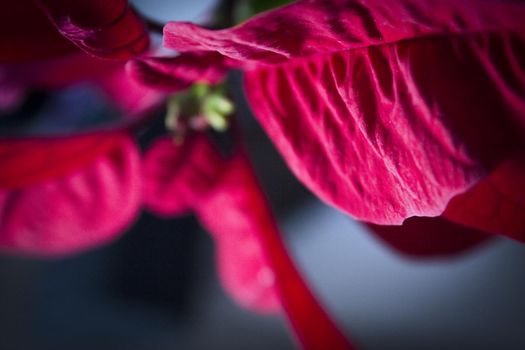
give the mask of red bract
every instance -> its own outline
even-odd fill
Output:
[[[21,141],[11,143],[17,152],[13,157],[2,163],[2,169],[8,173],[1,181],[2,187],[13,184],[17,175],[21,178],[16,184],[18,188],[0,190],[0,247],[8,251],[41,256],[54,256],[74,253],[110,242],[134,219],[138,211],[141,197],[139,158],[133,143],[128,136],[121,134],[86,137],[75,140],[45,140]],[[78,170],[68,171],[59,165],[62,160],[69,170],[75,165]],[[98,156],[91,150],[84,149],[88,146],[97,149]],[[29,181],[34,182],[23,187],[18,187]],[[4,140],[3,145],[10,144]],[[85,164],[81,167],[80,162]]]
[[[73,139],[18,141],[19,161],[9,160],[9,173],[18,174],[26,186],[0,191],[0,246],[10,251],[40,256],[60,256],[109,242],[135,218],[142,198],[148,207],[163,215],[176,216],[192,211],[216,241],[218,267],[224,287],[241,305],[258,311],[269,312],[282,308],[286,313],[302,345],[307,349],[349,349],[350,345],[317,302],[293,265],[281,240],[280,235],[250,166],[244,156],[238,154],[230,159],[222,158],[204,136],[189,138],[182,146],[177,146],[168,138],[157,141],[145,155],[142,175],[136,145],[125,133],[78,138],[78,147],[67,147],[75,144]],[[65,163],[85,145],[98,140],[109,143],[95,160],[82,166],[79,162],[74,163],[80,168],[74,171],[55,173],[56,177],[51,178],[50,169],[56,165],[51,160],[54,154]],[[48,161],[31,167],[25,163],[37,156]],[[27,178],[26,174],[34,170],[42,174],[40,178]],[[53,153],[38,152],[40,148],[45,148],[48,143]],[[7,184],[13,184],[14,179],[7,178]]]
[[[141,53],[147,49],[149,44],[149,35],[141,19],[131,10],[126,0],[84,0],[78,1],[56,0],[18,0],[20,1],[4,3],[0,12],[0,46],[3,50],[0,54],[0,63],[15,63],[33,61],[64,56],[76,52],[79,48],[93,56],[116,59],[126,59]]]
[[[475,228],[491,232],[496,232],[517,240],[525,241],[525,154],[522,152],[502,164],[487,178],[477,184],[467,192],[452,199],[443,215],[452,221]]]
[[[238,156],[230,162],[225,174],[197,211],[197,215],[206,228],[216,237],[219,249],[223,250],[219,258],[219,267],[226,271],[239,271],[239,264],[243,265],[242,281],[252,280],[251,284],[259,287],[263,292],[265,288],[273,288],[303,349],[349,349],[353,348],[317,302],[295,267],[286,250],[279,232],[249,164],[244,157]],[[251,261],[250,256],[256,256],[260,253],[265,259],[265,265],[255,264]],[[269,294],[261,294],[267,298]]]
[[[26,90],[33,88],[62,88],[77,82],[93,81],[103,79],[106,87],[116,84],[107,75],[124,68],[122,62],[105,60],[99,58],[128,59],[145,51],[149,44],[149,35],[141,19],[131,10],[126,0],[94,1],[22,0],[0,12],[0,25],[1,29],[0,40],[2,50],[0,56],[0,106],[7,110],[14,108],[22,101]],[[149,92],[145,98],[138,98],[132,94],[117,96],[117,98],[128,97],[128,106],[140,108],[151,97]],[[137,90],[132,81],[127,78],[125,84]],[[63,37],[71,40],[77,47]],[[132,98],[139,101],[131,102]]]
[[[62,56],[77,51],[76,47],[59,33],[33,0],[19,0],[17,1],[4,1],[0,7],[0,63],[6,63],[23,62]]]
[[[0,162],[3,170],[0,174],[0,189],[11,188],[19,188],[61,176],[90,164],[101,155],[117,145],[121,140],[121,135],[117,133],[106,133],[58,139],[49,138],[29,139],[0,139]]]
[[[182,52],[220,54],[235,60],[246,70],[245,83],[247,97],[257,118],[299,179],[322,199],[358,219],[379,224],[399,224],[411,216],[439,216],[453,197],[468,190],[523,146],[525,129],[525,5],[519,2],[485,1],[397,1],[305,0],[256,17],[235,28],[213,31],[187,23],[169,23],[165,28],[165,46]],[[477,228],[489,231],[500,226],[492,224]],[[178,86],[180,77],[175,73],[172,84]],[[507,224],[521,226],[515,221]]]
[[[34,255],[51,256],[60,256],[81,251],[109,242],[124,230],[135,218],[141,203],[141,174],[137,147],[127,131],[119,130],[63,137],[13,138],[0,138],[0,246],[10,251]],[[67,86],[79,81],[97,83],[102,96],[128,117],[141,117],[158,103],[163,94],[142,87],[129,80],[122,64],[107,64],[81,53],[63,58],[41,62],[24,64],[31,72],[25,72],[19,65],[12,75],[11,81],[20,83],[24,88],[35,87],[57,88]],[[83,63],[79,67],[74,63]]]
[[[119,65],[110,70],[106,70],[103,74],[99,74],[92,77],[90,81],[94,82],[100,89],[108,100],[112,102],[127,119],[137,119],[142,117],[150,112],[164,102],[166,95],[159,91],[146,87],[135,80],[130,78],[125,68],[125,65]]]
[[[219,179],[220,174],[224,173],[225,162],[205,137],[196,137],[185,141],[181,146],[176,146],[173,140],[166,138],[156,141],[148,150],[144,158],[143,182],[144,190],[144,204],[152,211],[166,217],[188,214],[198,207],[205,196]]]
[[[347,349],[352,348],[311,294],[292,263],[281,240],[280,235],[247,159],[239,153],[227,161],[221,157],[202,136],[176,148],[170,139],[159,140],[145,156],[144,191],[145,201],[149,207],[166,215],[175,215],[192,210],[203,225],[215,239],[217,250],[217,260],[223,286],[243,305],[261,311],[270,311],[280,306],[284,309],[304,349]]]
[[[127,0],[81,0],[77,1],[59,0],[35,0],[53,23],[61,34],[87,53],[99,57],[117,59],[127,59],[143,52],[149,47],[149,36],[144,24],[128,5]]]
[[[183,145],[176,147],[172,140],[166,138],[156,142],[146,153],[144,163],[144,202],[151,210],[164,216],[173,216],[195,212],[215,239],[217,248],[217,261],[222,283],[241,305],[262,311],[276,310],[278,305],[272,283],[266,284],[257,276],[262,276],[268,263],[253,232],[260,229],[260,222],[251,222],[247,216],[250,209],[246,207],[243,212],[239,212],[228,202],[220,208],[212,209],[217,202],[210,198],[210,192],[225,191],[225,195],[235,197],[235,193],[224,187],[224,177],[231,172],[237,171],[231,162],[227,164],[204,136],[185,141]],[[221,218],[220,222],[212,222],[212,217]],[[227,220],[233,216],[237,220]]]
[[[176,91],[188,88],[197,81],[204,81],[211,84],[216,84],[223,80],[228,69],[237,66],[238,62],[216,53],[197,53],[199,52],[173,57],[166,57],[137,59],[127,66],[128,71],[133,78],[142,83],[160,90],[167,91]]]

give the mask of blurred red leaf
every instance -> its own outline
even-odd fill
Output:
[[[178,215],[192,209],[202,224],[216,240],[217,262],[222,284],[238,303],[251,309],[268,312],[282,306],[301,344],[307,349],[347,349],[352,348],[316,300],[294,266],[281,239],[280,234],[246,157],[238,154],[229,159],[223,159],[204,137],[198,137],[186,141],[183,145],[177,146],[169,139],[157,141],[145,156],[144,193],[145,201],[149,208],[163,215]]]
[[[115,135],[96,156],[91,153],[91,163],[75,171],[59,176],[55,173],[53,177],[22,188],[0,190],[0,248],[7,251],[40,256],[62,256],[106,244],[123,232],[126,226],[130,224],[138,213],[141,195],[139,156],[134,142],[126,135]],[[80,146],[96,147],[96,138],[80,141]],[[72,147],[70,155],[81,156],[86,150],[81,147],[76,150]],[[56,151],[60,157],[60,150],[50,148],[49,151]],[[11,171],[3,163],[1,168]],[[55,153],[44,153],[44,157]],[[102,144],[104,139],[97,139]],[[68,146],[61,143],[62,148]]]
[[[33,0],[16,0],[18,1],[5,1],[0,8],[0,53],[0,63],[8,63],[25,62],[62,56],[77,51],[77,48],[62,36],[56,30]]]
[[[61,34],[87,53],[98,57],[116,59],[127,59],[145,51],[149,45],[149,35],[143,22],[129,6],[127,0],[78,0],[74,1],[62,0],[35,0],[45,12]]]
[[[219,250],[218,261],[219,266],[226,275],[226,288],[235,292],[238,283],[250,283],[252,294],[237,295],[259,302],[264,306],[268,305],[267,298],[272,297],[272,292],[276,294],[299,341],[304,349],[351,349],[352,347],[317,301],[297,270],[284,245],[281,236],[248,161],[243,156],[238,156],[229,162],[226,172],[210,194],[197,210],[197,214],[200,220],[216,239]],[[254,261],[255,253],[260,254],[265,258],[260,261]],[[238,272],[235,280],[230,275],[232,268]]]
[[[127,69],[130,75],[137,81],[147,86],[161,90],[173,92],[185,89],[189,87],[196,82],[205,82],[211,84],[215,84],[224,79],[228,69],[236,66],[237,62],[217,53],[201,53],[197,52],[173,57],[152,57],[138,58],[130,61],[127,65]]]
[[[157,140],[149,147],[144,156],[143,165],[143,181],[144,203],[146,207],[157,214],[168,217],[186,214],[199,205],[205,193],[209,191],[214,186],[220,175],[224,170],[225,162],[204,136],[188,138],[179,146],[170,138],[162,138]]]
[[[118,132],[105,133],[82,135],[64,138],[38,138],[0,139],[0,183],[0,189],[9,189],[25,187],[54,178],[64,176],[91,163],[98,157],[122,142],[122,134]]]

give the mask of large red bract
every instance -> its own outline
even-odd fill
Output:
[[[8,169],[10,176],[19,175],[22,181],[14,188],[0,190],[0,248],[7,251],[40,256],[60,256],[79,252],[111,242],[126,229],[136,216],[140,205],[141,193],[139,158],[133,142],[127,135],[113,135],[109,140],[99,137],[79,139],[79,145],[95,147],[95,143],[102,143],[105,151],[91,156],[91,160],[82,159],[85,166],[81,166],[77,158],[74,163],[76,169],[72,171],[73,164],[68,164],[68,169],[60,168],[60,160],[71,163],[71,158],[79,156],[79,148],[71,142],[56,140],[52,142],[42,141],[38,144],[35,140],[31,145],[36,152],[24,153],[31,158],[31,162],[11,162]],[[12,179],[4,179],[1,185],[12,184]],[[34,171],[42,177],[37,178],[28,176]],[[38,153],[39,145],[46,151]],[[60,148],[45,148],[56,145]],[[25,155],[19,151],[16,155]],[[51,155],[47,151],[54,151]]]
[[[185,53],[205,55],[222,55],[233,60],[245,70],[245,85],[247,97],[257,118],[298,178],[322,199],[358,219],[378,224],[398,225],[412,216],[440,216],[452,198],[468,190],[521,149],[525,138],[525,7],[523,3],[496,1],[388,1],[304,0],[258,16],[234,28],[213,31],[188,23],[169,23],[165,28],[165,46]],[[506,218],[513,232],[493,230],[503,225],[477,225],[479,229],[519,239],[525,229],[519,219]],[[142,59],[142,74],[152,70],[167,72],[169,67],[160,69]],[[180,73],[171,68],[172,86],[180,86]],[[161,87],[166,88],[167,80],[164,73]],[[155,79],[143,79],[151,84]]]

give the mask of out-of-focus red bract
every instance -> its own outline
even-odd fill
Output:
[[[178,146],[174,140],[167,137],[158,140],[149,147],[145,154],[143,162],[143,175],[144,203],[146,207],[157,214],[164,216],[176,216],[189,213],[201,203],[203,197],[214,185],[224,170],[225,162],[205,137],[191,137]]]
[[[149,36],[144,23],[129,6],[127,0],[35,0],[53,23],[61,34],[87,53],[98,57],[116,59],[127,59],[146,51],[149,45]]]
[[[0,248],[7,251],[40,256],[63,256],[106,244],[124,231],[127,225],[131,223],[137,215],[140,204],[141,192],[139,158],[135,143],[126,135],[117,135],[110,145],[105,145],[106,153],[100,154],[84,167],[71,172],[16,189],[0,189]],[[95,147],[94,139],[86,140],[80,145]],[[54,153],[42,153],[41,155],[50,162]],[[78,157],[83,153],[73,153],[69,154]],[[87,152],[81,146],[79,151]],[[60,157],[60,150],[54,149],[57,153]],[[35,157],[34,162],[40,162]]]
[[[60,34],[33,0],[19,0],[15,1],[4,1],[0,7],[0,63],[18,63],[63,56],[77,51],[77,48]]]
[[[225,173],[229,173],[231,164],[221,157],[205,136],[189,137],[182,145],[176,145],[172,139],[166,138],[158,140],[149,148],[144,157],[143,176],[144,202],[147,208],[163,216],[176,216],[193,212],[197,214],[216,242],[218,266],[222,283],[227,291],[242,305],[249,308],[267,312],[276,309],[278,305],[273,285],[266,285],[258,279],[258,273],[268,265],[254,233],[259,223],[247,221],[247,211],[237,213],[231,203],[226,203],[219,212],[212,213],[211,207],[218,202],[212,200],[209,194],[224,189],[222,182]],[[211,215],[221,219],[219,224],[207,225]],[[253,249],[242,247],[242,241],[251,243]],[[223,220],[234,214],[238,222]]]
[[[117,132],[83,135],[64,138],[43,138],[0,139],[0,162],[2,169],[0,173],[0,189],[14,189],[28,186],[54,178],[64,176],[71,172],[81,169],[89,164],[122,141],[122,135]]]
[[[238,65],[236,61],[216,53],[197,53],[199,52],[172,57],[145,57],[132,60],[127,64],[127,69],[131,77],[145,85],[163,91],[168,91],[173,92],[185,89],[189,87],[196,82],[205,82],[211,84],[215,84],[221,82],[229,69]]]
[[[260,302],[268,298],[270,292],[276,293],[298,340],[304,349],[352,349],[344,334],[340,332],[328,315],[318,303],[298,272],[289,256],[254,174],[247,160],[241,156],[236,157],[229,164],[225,173],[215,188],[197,211],[198,216],[203,224],[218,240],[218,248],[224,250],[218,257],[219,268],[226,273],[233,269],[239,271],[238,265],[240,261],[250,262],[247,257],[256,253],[267,258],[259,263],[245,263],[241,272],[242,281],[249,281],[258,294],[246,295]],[[234,289],[240,281],[228,281]]]
[[[206,138],[198,137],[185,141],[184,145],[176,146],[170,139],[158,140],[146,154],[144,174],[144,199],[149,208],[164,215],[176,215],[192,210],[202,224],[216,240],[217,262],[223,286],[241,305],[258,311],[269,312],[282,307],[286,314],[301,344],[307,349],[351,349],[350,345],[315,299],[297,271],[287,253],[273,218],[247,159],[240,153],[229,159],[221,157]]]

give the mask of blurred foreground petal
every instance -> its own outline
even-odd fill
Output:
[[[138,212],[141,195],[139,158],[135,143],[128,137],[121,134],[119,142],[113,142],[113,147],[109,148],[88,166],[74,172],[21,188],[0,191],[0,247],[6,251],[39,256],[59,256],[75,253],[110,242],[124,230],[133,220]]]
[[[51,179],[64,176],[76,170],[81,169],[122,142],[122,135],[118,133],[101,133],[62,138],[42,138],[0,139],[0,185],[0,189],[9,189],[25,187]]]
[[[176,145],[168,138],[156,142],[146,154],[144,170],[144,195],[146,204],[150,209],[163,215],[177,215],[194,211],[201,223],[215,239],[217,252],[217,263],[222,285],[240,305],[262,312],[269,312],[283,308],[301,344],[307,349],[350,349],[350,345],[315,299],[293,264],[280,238],[280,234],[246,157],[238,154],[229,159],[223,159],[206,138],[199,136],[187,140],[181,145]]]
[[[214,185],[224,170],[225,162],[204,136],[187,138],[182,144],[178,145],[172,139],[167,137],[158,140],[148,148],[144,156],[143,165],[143,181],[144,203],[146,207],[157,214],[168,217],[188,214],[201,202],[203,197]]]
[[[143,22],[129,6],[127,0],[35,0],[49,17],[60,33],[84,51],[94,56],[115,59],[127,59],[146,51],[149,45],[149,35]]]
[[[0,63],[15,63],[32,61],[62,56],[79,50],[60,34],[33,0],[18,0],[16,1],[4,1],[0,7]]]
[[[238,64],[233,60],[214,52],[210,53],[192,53],[173,57],[143,58],[134,59],[127,64],[128,71],[132,77],[144,85],[164,91],[174,92],[185,89],[189,87],[196,82],[205,82],[209,84],[215,84],[221,82],[224,78],[229,69],[234,67]]]
[[[231,160],[226,172],[208,198],[197,211],[200,220],[216,239],[219,250],[218,261],[227,288],[235,293],[238,284],[249,283],[252,287],[248,293],[240,289],[236,294],[247,301],[257,302],[256,306],[265,308],[274,303],[275,293],[292,327],[299,342],[304,349],[352,349],[345,336],[338,328],[318,302],[297,270],[285,247],[277,227],[253,172],[246,158],[239,156]],[[236,277],[231,273],[236,270]]]

